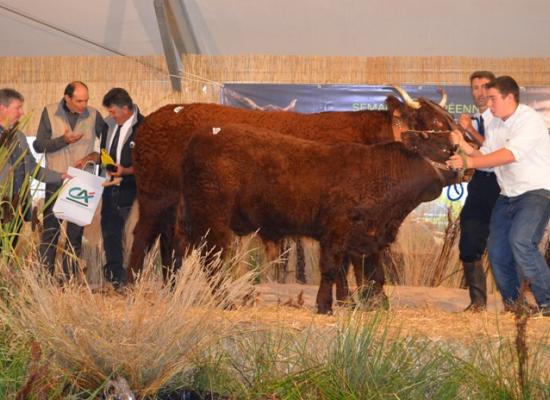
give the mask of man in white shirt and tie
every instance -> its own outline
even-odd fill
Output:
[[[482,257],[485,251],[489,234],[489,223],[493,207],[500,192],[496,177],[492,169],[476,169],[472,178],[468,185],[468,194],[460,216],[460,234],[459,245],[460,259],[463,265],[465,281],[469,291],[470,303],[466,311],[478,312],[486,309],[487,298],[486,277],[482,261]],[[489,71],[476,71],[470,75],[471,95],[479,111],[472,116],[468,114],[461,114],[459,121],[460,125],[468,131],[480,145],[485,141],[486,133],[485,127],[490,123],[493,117],[487,103],[487,93],[486,84],[495,79],[495,75]]]
[[[105,278],[117,288],[121,286],[126,280],[126,271],[123,265],[123,237],[124,227],[137,193],[132,162],[132,154],[136,132],[138,128],[143,122],[144,118],[126,90],[121,88],[113,88],[103,97],[103,106],[108,110],[109,115],[105,120],[107,127],[101,137],[101,149],[105,149],[111,156],[115,162],[116,166],[106,172],[109,176],[122,178],[120,185],[112,185],[105,187],[102,197],[101,224],[103,243],[106,259],[104,270]],[[78,166],[83,166],[89,159],[99,163],[100,155],[94,152],[78,162]]]

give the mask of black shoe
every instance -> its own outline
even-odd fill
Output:
[[[107,282],[111,283],[115,290],[117,291],[121,289],[126,281],[125,276],[124,270],[118,269],[114,269],[107,267],[109,266],[104,266],[104,276]]]
[[[486,277],[481,260],[472,262],[463,262],[464,273],[464,277],[469,290],[471,304],[464,310],[467,311],[475,312],[484,311],[486,308],[487,298]]]

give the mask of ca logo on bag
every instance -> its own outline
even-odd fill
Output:
[[[72,187],[68,193],[67,200],[69,200],[83,206],[88,207],[89,203],[89,200],[93,198],[96,192],[90,192],[85,189],[78,187]]]

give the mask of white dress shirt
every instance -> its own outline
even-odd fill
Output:
[[[131,117],[126,120],[122,126],[120,131],[118,143],[116,151],[116,158],[115,163],[120,163],[121,153],[127,137],[133,122],[134,122],[135,112],[134,112]],[[113,141],[117,127],[115,125],[115,129],[111,136],[109,145],[108,150],[110,153],[111,149],[112,141]]]
[[[494,117],[489,108],[488,108],[482,113],[477,112],[473,115],[475,118],[475,127],[478,132],[480,132],[479,118],[480,116],[483,118],[484,128],[484,135],[485,141],[490,136],[490,132],[489,128],[490,124]],[[487,172],[494,172],[494,167],[489,167],[487,168],[478,168],[479,170]]]
[[[510,150],[515,158],[515,162],[495,167],[494,171],[501,189],[501,194],[510,197],[517,196],[529,191],[540,189],[550,190],[550,137],[541,116],[533,109],[520,103],[514,113],[504,121],[495,116],[488,127],[490,133],[480,150],[484,154],[488,154],[503,148]]]

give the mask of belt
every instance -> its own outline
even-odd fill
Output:
[[[494,176],[495,174],[494,172],[479,170],[475,170],[475,174],[479,174],[484,176],[491,177],[489,176]]]

